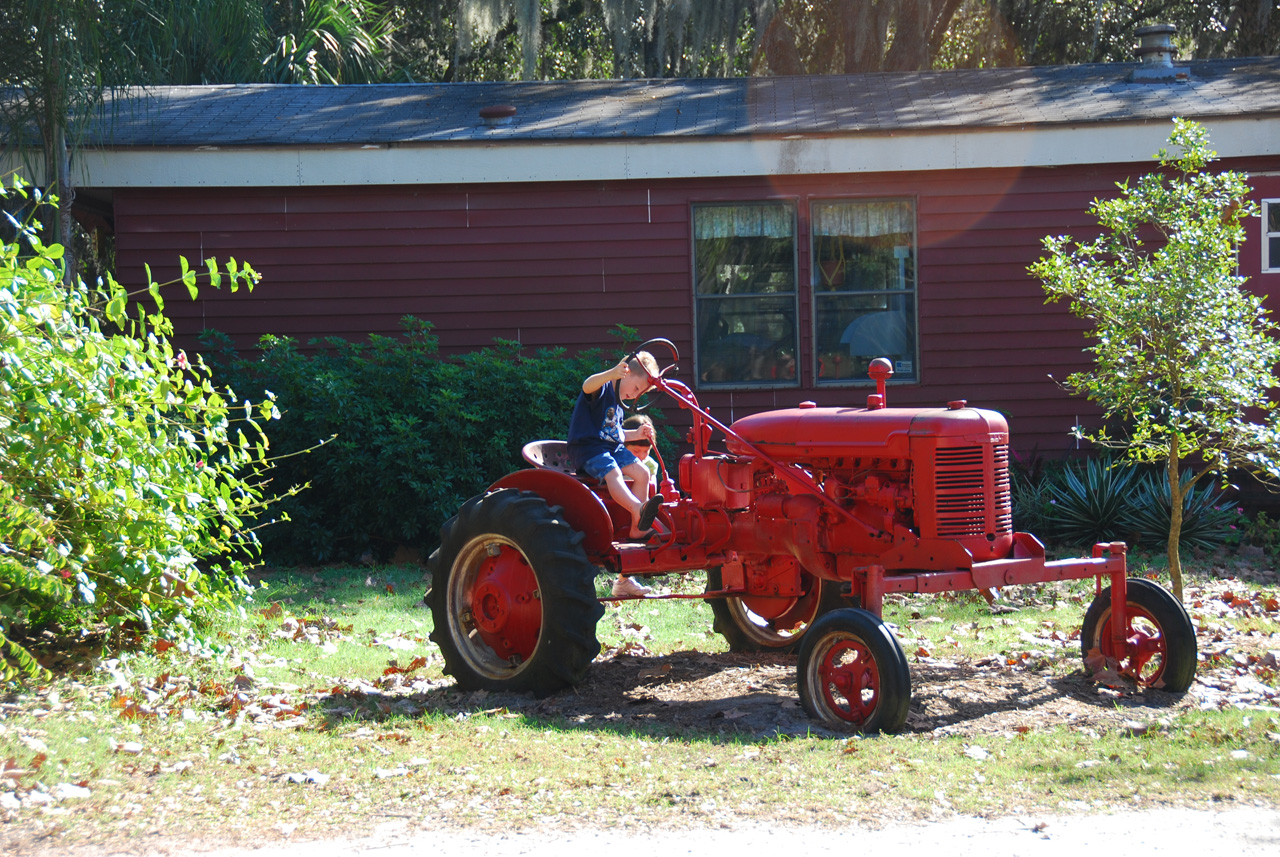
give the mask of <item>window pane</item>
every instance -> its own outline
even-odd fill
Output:
[[[790,205],[762,205],[698,207],[694,212],[695,291],[699,295],[760,294],[795,293],[795,262],[794,217]]]
[[[914,376],[915,333],[913,308],[908,295],[883,293],[876,295],[820,295],[815,298],[817,323],[815,333],[818,383],[868,379],[867,368],[875,357],[888,357],[893,361],[897,378]]]
[[[1273,270],[1280,269],[1280,236],[1272,236],[1268,238],[1268,262],[1269,270]]]
[[[701,384],[794,384],[797,378],[795,355],[796,303],[793,297],[736,297],[702,300],[697,301],[698,375]]]
[[[915,225],[910,201],[875,201],[814,204],[814,258],[813,285],[817,291],[858,291],[914,288],[913,234]]]
[[[749,203],[738,205],[697,206],[694,210],[694,258],[698,380],[701,385],[725,385],[794,386],[798,379],[796,364],[797,314],[795,220],[794,205],[783,203]]]
[[[915,378],[916,323],[915,222],[914,202],[907,200],[853,200],[816,203],[812,206],[815,370],[817,384],[866,380],[869,363],[876,357],[888,357],[894,362],[896,378]]]
[[[1266,203],[1267,213],[1267,231],[1273,233],[1280,232],[1280,202],[1271,202]]]

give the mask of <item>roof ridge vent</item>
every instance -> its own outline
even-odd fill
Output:
[[[1188,82],[1190,77],[1188,68],[1184,66],[1174,66],[1173,61],[1175,53],[1172,43],[1172,37],[1177,31],[1175,26],[1168,24],[1157,24],[1138,28],[1135,32],[1139,39],[1139,45],[1135,49],[1135,53],[1141,64],[1129,74],[1127,79],[1131,82]]]

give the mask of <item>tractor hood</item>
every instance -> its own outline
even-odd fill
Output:
[[[983,444],[1008,442],[1008,426],[1004,416],[994,411],[966,407],[958,402],[944,408],[879,408],[875,409],[802,407],[760,413],[737,420],[730,426],[737,434],[769,456],[784,460],[805,460],[819,458],[863,457],[910,458],[910,438],[933,437]],[[751,451],[731,437],[727,442],[728,451],[739,456]]]

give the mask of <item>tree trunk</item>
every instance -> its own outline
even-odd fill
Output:
[[[890,10],[888,2],[875,2],[871,0],[845,0],[840,12],[844,47],[844,61],[843,70],[847,73],[860,73],[880,70],[884,55],[884,46],[888,37],[889,17]]]
[[[896,25],[893,38],[883,64],[885,71],[914,71],[930,68],[929,40],[932,33],[930,0],[901,0],[897,7]]]
[[[523,0],[514,11],[522,49],[522,80],[538,80],[538,58],[542,34],[541,9],[538,0]]]
[[[1182,526],[1184,493],[1181,482],[1176,437],[1171,442],[1169,455],[1167,461],[1167,475],[1170,491],[1170,507],[1171,517],[1167,548],[1169,571],[1174,595],[1181,602],[1183,598],[1183,585],[1179,551],[1180,533]]]
[[[963,0],[941,0],[932,23],[932,31],[929,39],[928,54],[931,68],[934,59],[939,53],[951,24]]]
[[[804,74],[806,70],[797,49],[795,33],[780,15],[775,15],[762,38],[760,50],[766,65],[772,73],[779,76]]]
[[[69,286],[76,280],[77,258],[74,238],[75,234],[72,207],[75,195],[70,172],[70,152],[67,145],[65,126],[59,123],[54,134],[54,155],[56,159],[56,180],[58,200],[59,227],[58,231],[59,239],[64,248],[64,268],[63,283]]]

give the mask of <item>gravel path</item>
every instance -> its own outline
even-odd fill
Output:
[[[162,857],[180,854],[207,857],[345,857],[367,854],[371,857],[449,857],[453,855],[499,854],[503,857],[563,857],[580,854],[595,857],[660,857],[664,855],[762,855],[784,853],[810,855],[882,854],[886,857],[909,853],[913,857],[1079,857],[1123,846],[1129,853],[1163,853],[1173,857],[1275,857],[1280,854],[1280,808],[1236,807],[1220,811],[1171,809],[1097,816],[1053,817],[962,818],[873,829],[784,828],[755,825],[729,829],[648,830],[639,826],[601,831],[541,831],[501,834],[448,831],[399,831],[387,827],[365,840],[273,842],[256,849],[234,848],[206,851],[192,848],[190,842],[140,842],[130,851],[71,851],[67,857]]]

